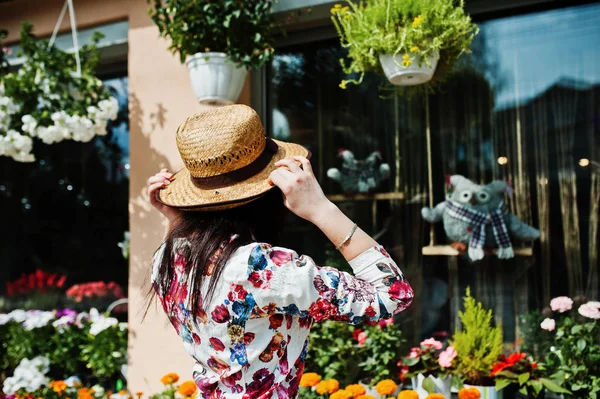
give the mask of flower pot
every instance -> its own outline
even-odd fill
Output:
[[[191,84],[197,99],[201,104],[218,105],[222,105],[231,104],[237,101],[243,88],[246,79],[247,71],[246,67],[241,67],[230,61],[225,53],[214,53],[197,53],[189,57],[186,62],[190,75]]]
[[[451,393],[452,377],[440,378],[433,376],[424,376],[422,373],[417,376],[411,378],[412,387],[419,395],[419,399],[424,399],[430,394],[423,387],[423,383],[427,378],[431,380],[435,387],[435,391],[432,393],[438,393],[444,395],[445,399],[450,399]]]
[[[478,389],[481,395],[481,399],[502,399],[502,393],[496,390],[497,389],[493,386],[480,386],[464,384],[464,388],[469,388],[473,387]]]
[[[428,82],[433,77],[439,58],[439,53],[436,52],[426,60],[421,60],[421,56],[413,56],[409,55],[410,65],[407,66],[403,65],[404,59],[402,54],[393,55],[389,54],[380,55],[380,62],[386,76],[391,83],[398,86],[410,86],[422,84]]]

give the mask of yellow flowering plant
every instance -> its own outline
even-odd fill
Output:
[[[401,55],[401,65],[406,68],[415,62],[429,64],[429,57],[439,52],[439,61],[434,77],[428,84],[429,88],[444,80],[452,69],[460,55],[470,51],[471,44],[479,29],[464,12],[463,1],[445,0],[368,0],[356,1],[348,0],[346,5],[335,4],[331,11],[331,18],[339,36],[342,46],[348,50],[348,59],[342,59],[341,63],[345,74],[351,75],[340,83],[340,88],[345,89],[349,83],[360,84],[366,72],[383,73],[378,56],[387,54],[395,56]]]

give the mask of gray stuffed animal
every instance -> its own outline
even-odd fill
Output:
[[[345,193],[365,193],[370,192],[377,188],[383,180],[387,179],[390,175],[390,168],[388,164],[382,162],[380,151],[375,151],[368,156],[365,160],[356,160],[352,152],[341,148],[338,152],[338,157],[342,158],[342,169],[332,168],[327,171],[327,176],[333,180],[339,182]]]
[[[489,247],[498,248],[497,254],[499,258],[504,259],[512,258],[514,253],[510,239],[522,241],[532,241],[538,239],[540,235],[538,230],[528,225],[519,219],[515,215],[508,212],[504,204],[504,194],[509,186],[503,181],[495,181],[484,186],[478,185],[460,175],[455,175],[450,177],[451,192],[447,196],[447,200],[439,204],[434,208],[423,208],[421,212],[423,218],[430,223],[443,221],[446,234],[453,243],[460,243],[464,245],[452,245],[463,250],[466,249],[464,244],[468,244],[468,257],[475,261],[482,259],[484,255],[483,247]]]

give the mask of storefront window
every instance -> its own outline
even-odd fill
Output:
[[[17,279],[22,273],[30,273],[38,269],[48,272],[58,272],[67,276],[66,288],[74,283],[96,281],[116,281],[123,289],[127,287],[128,263],[118,246],[128,228],[129,142],[128,93],[128,78],[122,75],[104,79],[104,83],[118,100],[120,109],[117,120],[109,122],[108,134],[87,143],[67,141],[51,145],[38,142],[35,147],[36,163],[18,163],[6,157],[0,158],[0,209],[1,215],[0,232],[0,291],[4,291],[4,282]]]
[[[381,89],[385,82],[379,76],[367,75],[360,86],[337,87],[344,76],[338,61],[345,53],[337,40],[325,40],[278,48],[269,75],[270,132],[274,137],[304,144],[313,153],[313,166],[326,191],[346,213],[388,248],[417,290],[417,302],[402,318],[420,338],[454,328],[464,288],[468,285],[504,325],[505,340],[512,341],[518,337],[517,315],[545,305],[552,296],[561,295],[598,297],[598,246],[600,187],[600,55],[596,43],[600,35],[600,4],[565,8],[483,22],[471,55],[464,56],[458,71],[436,94],[406,98]],[[474,264],[461,257],[422,256],[423,246],[448,244],[442,226],[436,226],[434,240],[430,243],[430,227],[421,219],[420,208],[429,205],[428,172],[432,171],[434,204],[443,201],[446,174],[461,174],[480,184],[497,179],[509,180],[514,190],[507,198],[511,210],[524,221],[541,229],[541,239],[533,245],[525,244],[524,255],[501,261],[492,256]],[[345,197],[339,184],[327,176],[328,169],[342,167],[341,149],[351,150],[356,159],[366,159],[377,149],[390,168],[390,177],[378,183],[375,196]],[[297,219],[282,242],[315,257],[320,264],[344,265],[339,256],[315,228]],[[430,126],[432,161],[427,162],[426,126]]]

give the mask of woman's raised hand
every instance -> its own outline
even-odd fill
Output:
[[[151,205],[157,209],[161,213],[171,222],[176,220],[180,213],[178,209],[170,207],[162,203],[158,199],[159,190],[169,185],[173,175],[166,169],[162,169],[160,172],[150,177],[147,182],[148,194]]]

